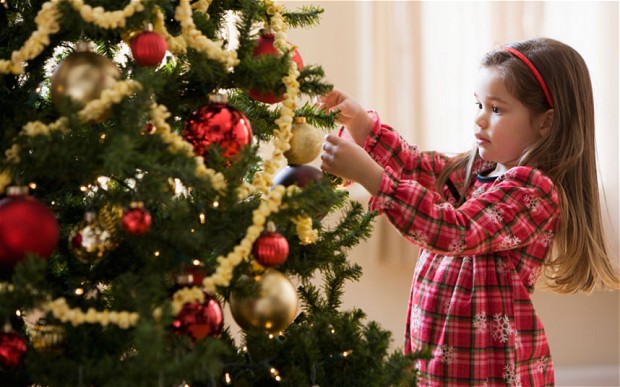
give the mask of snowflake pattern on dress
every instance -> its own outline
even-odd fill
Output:
[[[412,238],[419,243],[426,245],[427,245],[428,241],[429,238],[427,234],[426,234],[421,230],[415,230],[412,235]]]
[[[548,365],[550,358],[548,357],[544,357],[537,359],[535,366],[535,372],[542,374],[544,374],[545,371]]]
[[[533,287],[536,283],[542,271],[542,265],[531,270],[528,276],[527,281],[527,285],[531,287]]]
[[[435,356],[439,358],[440,361],[446,364],[452,364],[455,362],[456,358],[456,353],[454,347],[446,345],[443,345],[436,348],[435,352]]]
[[[424,252],[425,253],[420,254],[418,258],[414,272],[414,275],[417,277],[419,274],[422,268],[425,264],[428,256],[428,253]]]
[[[504,222],[503,217],[503,210],[494,205],[489,206],[485,211],[486,216],[490,218],[493,222],[501,226]]]
[[[419,330],[422,324],[422,312],[419,306],[414,306],[413,311],[412,309],[411,324],[411,328],[413,332],[417,333]]]
[[[506,275],[510,273],[510,268],[506,259],[502,258],[498,258],[496,265],[497,272],[502,275]]]
[[[486,190],[484,186],[480,186],[472,193],[472,197],[475,198],[476,198],[485,192]]]
[[[525,195],[524,201],[526,206],[530,211],[535,212],[539,209],[540,205],[540,199],[537,197],[531,195],[527,195],[526,197]]]
[[[474,329],[478,332],[482,332],[486,331],[488,327],[487,324],[487,319],[486,312],[480,312],[474,316],[473,323]]]
[[[550,231],[545,231],[537,240],[537,242],[541,244],[546,247],[547,247],[551,244],[554,239],[555,234],[554,233]]]
[[[516,247],[521,242],[519,238],[515,236],[508,235],[504,235],[506,236],[503,236],[501,241],[498,247],[502,250],[510,250]]]
[[[515,366],[512,364],[507,364],[504,369],[503,377],[507,385],[510,386],[521,387],[522,385],[520,378],[520,377],[517,372],[516,373]]]
[[[453,253],[458,254],[462,252],[465,248],[465,242],[460,239],[454,239],[450,244],[448,247],[448,250]]]
[[[498,314],[493,315],[492,336],[495,340],[501,343],[507,343],[511,334],[513,334],[514,330],[507,315],[502,315],[498,313]]]
[[[448,315],[448,314],[450,310],[451,302],[450,300],[447,300],[443,302],[442,307],[442,313],[446,315]]]

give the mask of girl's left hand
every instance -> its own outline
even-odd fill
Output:
[[[321,169],[326,172],[336,175],[346,180],[350,180],[359,183],[366,188],[371,195],[376,195],[379,191],[383,173],[383,170],[362,147],[353,142],[340,138],[335,135],[330,134],[326,136],[321,157]]]

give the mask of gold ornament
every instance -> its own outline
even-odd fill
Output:
[[[323,137],[320,131],[308,124],[305,117],[296,117],[293,125],[292,126],[292,137],[290,141],[290,149],[284,153],[284,154],[287,159],[289,164],[299,165],[309,163],[318,157],[321,151]]]
[[[234,319],[240,327],[246,330],[253,328],[260,328],[272,333],[280,332],[286,329],[294,319],[297,313],[298,303],[298,297],[295,288],[285,275],[274,269],[267,269],[264,273],[255,276],[253,280],[258,286],[258,296],[238,297],[233,289],[230,299],[231,312]],[[243,276],[240,281],[253,281],[249,277]]]
[[[56,108],[64,115],[81,110],[87,103],[100,98],[102,92],[113,87],[120,77],[120,71],[113,61],[103,56],[87,50],[87,46],[82,44],[59,65],[55,71],[51,83],[51,95]]]
[[[121,221],[123,214],[123,208],[117,205],[112,205],[107,202],[100,210],[98,216],[98,220],[101,226],[110,233],[111,237],[115,239],[120,233],[120,227]]]
[[[40,320],[35,326],[27,329],[32,345],[37,351],[42,352],[58,354],[62,352],[65,339],[65,331],[62,326],[50,325],[45,323],[45,320]]]
[[[112,234],[98,221],[96,213],[90,211],[85,213],[84,221],[79,224],[76,229],[73,230],[69,236],[69,248],[73,253],[81,262],[92,265],[96,264],[103,259],[106,254],[116,246]]]

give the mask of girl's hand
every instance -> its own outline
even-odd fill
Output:
[[[339,176],[346,180],[354,181],[360,183],[372,196],[376,195],[379,191],[383,173],[383,170],[362,147],[331,134],[326,136],[326,140],[323,146],[323,152],[321,156],[321,169],[326,172]]]
[[[334,88],[330,93],[319,98],[319,108],[329,112],[338,111],[337,122],[347,127],[353,138],[358,145],[363,146],[366,138],[372,129],[373,124],[373,120],[368,114],[365,108],[360,105],[357,101],[339,89]]]

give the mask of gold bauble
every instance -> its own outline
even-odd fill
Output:
[[[323,140],[323,136],[320,130],[308,124],[305,117],[297,117],[292,126],[292,137],[290,141],[290,149],[284,153],[284,154],[287,159],[289,164],[296,165],[306,164],[309,163],[318,157],[321,151]]]
[[[112,234],[100,223],[95,212],[85,212],[84,220],[69,234],[69,248],[79,261],[84,263],[93,265],[98,263],[113,249],[117,246]]]
[[[120,71],[113,61],[105,57],[90,51],[76,51],[69,55],[56,69],[51,80],[51,95],[56,108],[64,115],[81,110],[87,103],[100,98],[102,91],[113,87],[120,77]]]
[[[123,214],[123,208],[117,205],[106,203],[100,210],[97,218],[101,226],[110,233],[111,236],[116,239],[116,238],[120,233],[120,227],[121,221]]]
[[[296,316],[298,307],[298,297],[295,288],[285,275],[274,269],[267,269],[264,273],[257,275],[252,279],[246,276],[242,277],[239,281],[255,281],[258,286],[258,296],[238,297],[234,290],[231,292],[230,303],[231,312],[234,319],[240,327],[246,330],[253,328],[259,328],[271,333],[275,333],[283,331],[289,326]]]

